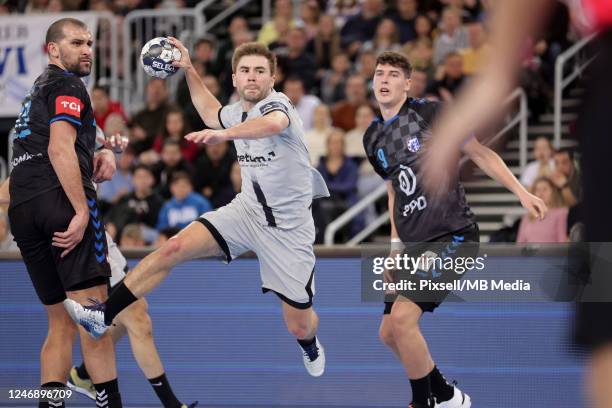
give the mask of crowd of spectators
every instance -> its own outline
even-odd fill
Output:
[[[376,177],[364,156],[361,139],[375,114],[372,86],[376,57],[384,49],[405,52],[413,65],[411,97],[451,101],[464,82],[481,69],[489,51],[487,21],[491,1],[485,0],[274,0],[271,19],[258,29],[242,14],[233,15],[225,24],[226,38],[217,38],[212,33],[196,41],[190,52],[195,67],[212,93],[223,103],[235,102],[230,61],[234,48],[245,42],[258,41],[269,46],[278,56],[278,71],[275,89],[284,92],[294,103],[303,121],[312,164],[320,170],[330,187],[331,198],[320,205],[328,210],[318,212],[319,242],[325,223],[377,186]],[[130,136],[130,148],[120,159],[116,178],[100,188],[100,198],[109,230],[122,245],[136,246],[154,243],[159,237],[166,238],[199,213],[227,204],[240,190],[240,174],[233,145],[223,143],[213,146],[198,146],[184,139],[184,135],[205,126],[191,102],[186,82],[180,82],[175,94],[171,94],[165,81],[152,78],[146,86],[144,108],[130,115],[117,101],[110,100],[108,89],[99,84],[92,92],[96,121],[108,135],[118,131]],[[546,97],[552,78],[550,67],[559,53],[568,46],[567,12],[560,8],[551,25],[555,27],[540,38],[532,38],[525,46],[523,81],[539,111],[547,109]],[[117,16],[117,28],[128,12],[136,9],[193,7],[195,0],[9,0],[0,3],[0,13],[41,13],[81,10],[110,11]],[[550,198],[551,206],[558,206],[555,189],[572,182],[570,173],[561,178],[550,148],[537,143],[536,154],[537,163],[531,165],[525,176],[538,192]],[[346,230],[347,235],[354,234],[369,216],[367,211]],[[528,240],[529,232],[526,219],[520,237]],[[219,0],[230,6],[234,0]],[[569,196],[559,193],[569,205]]]

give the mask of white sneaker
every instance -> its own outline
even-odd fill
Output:
[[[97,338],[103,335],[108,328],[104,322],[104,304],[97,301],[96,299],[90,298],[91,306],[84,306],[68,298],[64,300],[64,306],[70,316],[76,323],[81,325],[92,337]]]
[[[307,371],[310,375],[314,377],[318,377],[322,375],[325,369],[325,355],[324,350],[320,343],[317,337],[315,343],[308,347],[306,350],[300,346],[299,347],[303,354],[303,361]]]
[[[471,408],[471,399],[468,395],[463,392],[455,385],[453,385],[454,391],[454,395],[450,400],[438,403],[435,404],[435,408]]]

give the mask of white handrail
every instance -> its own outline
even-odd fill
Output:
[[[555,64],[554,106],[554,147],[558,149],[561,144],[561,135],[562,95],[564,90],[590,63],[595,57],[588,59],[585,63],[581,65],[577,62],[574,66],[573,70],[565,79],[563,76],[564,67],[566,63],[588,44],[592,41],[595,35],[591,35],[582,39],[557,57]]]
[[[523,88],[517,88],[505,99],[504,104],[508,104],[519,98],[519,112],[491,139],[487,142],[490,144],[494,142],[519,123],[519,162],[522,170],[525,166],[527,161],[527,123],[528,119],[527,98]],[[327,226],[324,235],[324,245],[329,246],[334,244],[334,237],[337,232],[371,204],[387,193],[386,183],[381,185],[344,212]],[[380,226],[387,222],[388,212],[379,216],[370,224],[348,241],[346,245],[353,246],[359,243]],[[464,164],[468,161],[468,157],[463,157],[460,162],[460,166]]]

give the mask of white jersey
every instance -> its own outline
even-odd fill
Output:
[[[280,133],[266,138],[248,140],[242,139],[234,141],[241,170],[242,182],[242,190],[236,199],[244,201],[247,209],[261,224],[286,229],[290,229],[301,225],[312,217],[310,208],[312,203],[312,199],[329,195],[322,177],[310,164],[308,151],[305,144],[303,124],[294,106],[284,94],[273,91],[267,97],[259,102],[247,112],[243,111],[241,101],[225,106],[219,112],[220,124],[225,128],[236,126],[242,122],[260,117],[275,111],[283,111],[289,117],[289,126]]]

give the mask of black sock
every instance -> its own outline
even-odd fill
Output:
[[[90,379],[89,375],[84,362],[82,362],[80,366],[76,367],[76,369],[78,376],[82,379]]]
[[[316,342],[316,336],[312,336],[314,337],[310,339],[297,339],[297,341],[300,345],[304,349],[310,346]]]
[[[424,405],[429,407],[429,402],[431,395],[430,376],[428,375],[424,377],[416,380],[411,379],[410,383],[412,390],[412,401],[416,403]]]
[[[116,285],[116,286],[106,302],[105,317],[105,325],[110,326],[115,317],[124,309],[137,300],[137,299],[127,287],[123,281]]]
[[[165,373],[160,376],[152,379],[148,379],[155,392],[165,408],[181,408],[182,404],[177,398],[174,393],[165,374]]]
[[[94,384],[96,392],[96,406],[102,408],[122,408],[122,404],[121,397],[119,392],[118,383],[116,378],[112,380],[104,383]]]
[[[59,398],[62,395],[52,395],[53,397],[57,396],[58,398],[39,398],[38,408],[65,408],[64,398]],[[66,385],[62,383],[58,382],[48,382],[41,385],[41,391],[44,390],[48,393],[49,391],[56,390],[66,390]]]
[[[431,382],[431,389],[433,394],[436,398],[438,402],[442,402],[450,400],[454,394],[454,390],[453,386],[449,384],[444,377],[440,372],[436,365],[430,374],[429,374]]]

